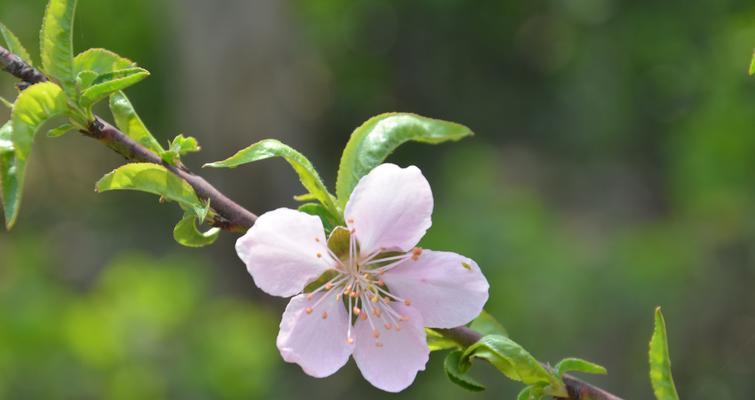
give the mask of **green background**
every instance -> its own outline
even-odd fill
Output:
[[[492,285],[488,309],[505,325],[512,337],[545,362],[578,355],[608,367],[609,376],[588,379],[629,399],[651,398],[646,354],[656,304],[664,307],[675,379],[682,399],[746,399],[755,392],[755,91],[755,80],[745,75],[755,41],[755,4],[749,1],[697,1],[539,0],[524,2],[440,0],[399,1],[327,0],[310,1],[80,0],[74,48],[105,47],[140,62],[153,76],[127,92],[148,124],[163,144],[180,132],[198,137],[205,150],[184,160],[196,169],[265,137],[278,138],[308,155],[332,189],[339,155],[352,129],[371,116],[388,111],[409,111],[462,123],[476,131],[474,138],[435,147],[411,143],[401,148],[390,161],[422,167],[433,188],[436,202],[433,225],[422,246],[459,252],[477,260]],[[0,398],[132,399],[269,398],[512,398],[521,387],[480,364],[472,370],[489,386],[485,393],[467,393],[445,379],[438,353],[410,389],[395,397],[380,392],[361,379],[353,362],[331,378],[316,380],[281,360],[273,342],[285,300],[267,297],[257,290],[233,251],[234,236],[226,233],[211,249],[186,249],[171,241],[172,226],[182,212],[142,193],[93,193],[94,181],[121,163],[119,157],[90,140],[71,133],[60,140],[41,138],[35,143],[19,225],[10,233],[0,233]],[[272,160],[234,170],[202,171],[222,190],[256,213],[296,203],[290,197],[301,192],[296,176],[282,160]],[[0,17],[35,55],[43,0],[1,0]],[[0,94],[12,99],[14,80],[0,74]]]

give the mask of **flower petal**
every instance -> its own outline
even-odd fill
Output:
[[[299,364],[306,374],[319,378],[329,376],[345,365],[353,351],[354,346],[347,343],[348,316],[341,301],[337,301],[334,293],[327,294],[319,293],[308,299],[306,294],[297,295],[291,299],[283,315],[277,340],[277,346],[283,358],[287,362]],[[311,307],[310,313],[306,312]],[[321,300],[323,296],[327,297]]]
[[[369,321],[359,320],[355,326],[355,335],[356,345],[353,356],[364,378],[377,388],[390,392],[398,392],[408,387],[414,380],[418,371],[424,370],[429,357],[429,349],[427,345],[422,319],[417,311],[397,303],[390,304],[395,310],[410,319],[400,323],[400,332],[395,329],[387,329],[379,323],[375,322],[375,327],[381,335],[376,339],[373,335],[373,329]]]
[[[417,260],[409,259],[383,274],[383,279],[391,292],[411,302],[411,308],[416,308],[421,314],[426,327],[449,328],[466,324],[480,314],[488,298],[489,284],[477,265],[473,260],[451,252],[424,250]]]
[[[334,264],[327,250],[324,229],[319,218],[294,210],[281,208],[266,213],[259,217],[253,227],[236,242],[236,251],[252,276],[256,285],[262,290],[271,295],[287,297],[300,293],[308,283],[317,278]]]
[[[356,230],[362,254],[368,254],[383,247],[389,249],[396,249],[407,251],[416,245],[431,225],[431,217],[433,206],[433,199],[430,185],[417,167],[413,166],[401,168],[394,164],[381,164],[360,180],[351,195],[345,209],[345,217],[349,228]]]

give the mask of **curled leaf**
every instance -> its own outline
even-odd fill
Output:
[[[557,363],[555,367],[556,372],[560,376],[567,372],[575,371],[593,374],[606,374],[607,370],[603,366],[578,358],[566,358]]]
[[[85,107],[89,107],[114,93],[124,89],[137,83],[149,76],[149,72],[144,69],[136,67],[119,70],[99,75],[92,83],[89,87],[82,91],[80,98],[80,104]]]
[[[173,232],[174,238],[179,244],[188,247],[202,247],[210,245],[216,241],[220,233],[220,228],[212,228],[205,232],[201,232],[197,226],[197,216],[191,212],[187,212],[175,227]]]
[[[449,353],[444,360],[444,369],[448,377],[451,381],[464,388],[471,391],[482,391],[486,387],[464,372],[459,369],[460,360],[462,354],[462,350],[456,350]]]

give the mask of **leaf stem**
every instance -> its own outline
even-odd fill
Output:
[[[200,198],[210,202],[212,208],[217,214],[212,218],[211,225],[232,232],[243,233],[253,225],[257,216],[227,197],[203,178],[184,167],[176,167],[164,162],[160,156],[132,139],[118,129],[99,117],[94,116],[94,120],[89,123],[86,129],[80,131],[83,135],[96,139],[131,162],[147,162],[161,165],[190,184]],[[3,70],[23,81],[18,86],[22,90],[32,84],[48,81],[46,76],[0,45],[0,65]],[[570,400],[620,400],[622,399],[590,384],[564,373],[563,380],[568,390]],[[473,344],[481,338],[480,334],[464,326],[450,329],[437,329],[441,334],[465,347]]]

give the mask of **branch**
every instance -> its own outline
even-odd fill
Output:
[[[160,156],[130,138],[124,133],[96,115],[94,120],[89,125],[87,130],[80,131],[83,135],[96,139],[129,161],[146,162],[161,165],[190,184],[201,199],[210,201],[210,205],[220,215],[211,225],[242,234],[253,225],[257,216],[228,198],[199,175],[194,174],[185,167],[176,167],[164,162]],[[0,45],[0,67],[22,81],[18,88],[22,90],[29,85],[49,80],[46,76]],[[569,375],[564,375],[563,379],[569,394],[568,400],[621,400],[620,398]],[[480,334],[464,326],[455,328],[439,330],[446,336],[464,346],[472,345],[481,338]]]

